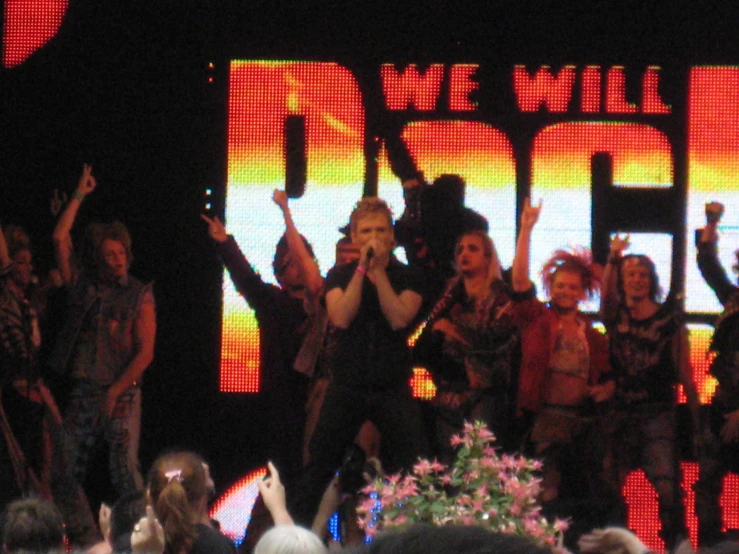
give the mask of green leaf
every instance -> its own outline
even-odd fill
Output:
[[[446,509],[446,506],[441,502],[435,502],[431,504],[430,508],[430,512],[435,515],[439,515],[445,513]]]

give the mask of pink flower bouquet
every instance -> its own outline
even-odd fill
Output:
[[[369,536],[384,529],[396,528],[415,523],[481,525],[502,532],[529,536],[542,543],[552,546],[561,545],[561,536],[568,526],[567,521],[557,520],[552,524],[541,516],[541,508],[537,501],[541,479],[535,475],[541,468],[541,462],[516,455],[498,455],[492,444],[496,439],[483,422],[465,423],[462,434],[452,437],[452,445],[457,446],[456,460],[448,467],[435,460],[420,459],[409,475],[398,474],[377,479],[363,490],[366,496],[357,507],[360,525]]]

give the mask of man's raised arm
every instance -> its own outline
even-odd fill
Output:
[[[519,236],[517,242],[517,247],[512,269],[512,285],[515,292],[524,292],[530,290],[532,286],[530,278],[530,245],[532,232],[535,225],[538,220],[541,209],[541,200],[538,206],[530,206],[530,198],[526,197],[521,217],[521,226]]]
[[[53,242],[57,264],[63,280],[66,285],[72,284],[76,279],[76,269],[73,258],[74,254],[71,233],[79,209],[84,198],[95,190],[97,184],[92,172],[92,165],[84,164],[77,188],[60,216],[53,233]]]
[[[614,318],[618,308],[619,299],[618,282],[618,273],[620,269],[620,262],[623,256],[623,251],[629,247],[629,236],[627,233],[625,236],[615,235],[611,241],[609,257],[603,274],[601,290],[600,319],[605,322]]]
[[[273,200],[282,211],[286,229],[286,234],[289,250],[292,256],[294,256],[297,262],[302,282],[308,291],[314,296],[318,296],[323,286],[323,282],[318,265],[315,260],[306,247],[300,234],[293,221],[289,207],[287,193],[284,191],[276,189],[273,194]]]

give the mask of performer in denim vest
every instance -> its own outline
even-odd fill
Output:
[[[623,252],[629,245],[628,238],[617,236],[612,240],[609,259],[604,273],[601,315],[608,332],[616,389],[613,399],[613,412],[608,416],[609,452],[606,464],[614,490],[621,490],[627,474],[634,469],[642,469],[657,492],[659,515],[662,525],[660,534],[669,550],[673,550],[687,533],[681,484],[682,476],[676,446],[677,435],[675,415],[677,401],[676,384],[683,384],[695,428],[699,417],[699,402],[687,354],[689,350],[687,332],[673,297],[661,304],[659,283],[654,262],[648,256],[631,254],[624,256]]]
[[[152,284],[145,284],[130,276],[128,272],[132,259],[130,235],[123,223],[93,224],[87,230],[86,242],[89,254],[79,265],[76,260],[70,233],[82,201],[97,188],[91,166],[85,165],[76,191],[59,219],[53,236],[58,266],[69,294],[66,324],[59,336],[50,361],[52,369],[67,376],[71,381],[71,396],[65,419],[65,426],[69,439],[69,464],[74,477],[83,483],[87,470],[87,465],[100,440],[104,439],[109,447],[109,467],[111,480],[119,496],[143,488],[138,460],[141,408],[141,377],[153,359],[156,328],[155,307]]]

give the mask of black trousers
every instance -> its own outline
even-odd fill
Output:
[[[698,541],[701,548],[714,545],[727,538],[723,531],[723,515],[720,499],[723,489],[723,479],[730,472],[739,473],[739,442],[724,443],[721,437],[721,430],[725,423],[724,412],[713,404],[709,409],[711,425],[704,430],[698,455],[699,469],[699,477],[694,486],[696,514],[698,518]]]
[[[345,450],[351,443],[364,422],[370,419],[382,434],[382,451],[388,453],[388,459],[383,461],[383,467],[389,473],[412,467],[420,455],[426,455],[427,443],[419,406],[413,398],[409,387],[387,390],[373,390],[332,384],[327,391],[310,447],[310,460],[301,478],[291,505],[290,512],[297,521],[310,527],[325,489],[340,466]]]

